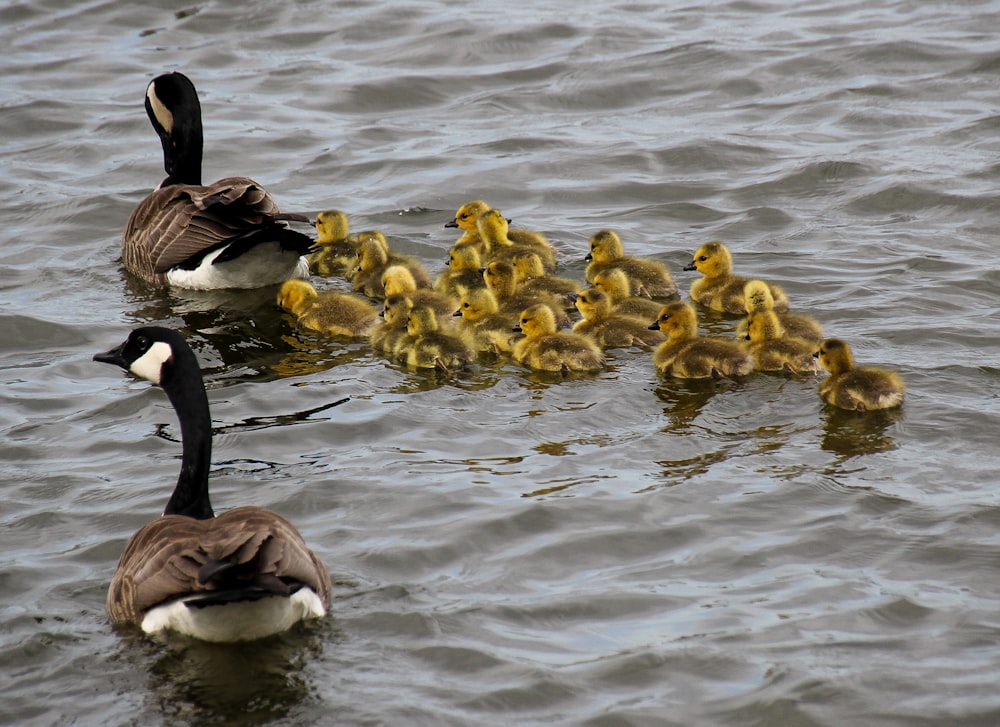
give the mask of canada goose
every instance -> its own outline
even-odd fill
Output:
[[[605,367],[605,358],[598,345],[588,336],[557,331],[554,312],[550,306],[543,304],[535,304],[522,311],[516,324],[511,330],[524,333],[525,337],[514,343],[513,356],[520,364],[532,369],[567,373],[571,371],[595,371]]]
[[[308,262],[304,256],[314,244],[310,237],[287,227],[285,220],[310,221],[304,215],[282,214],[270,194],[252,179],[232,176],[204,186],[201,182],[203,137],[200,103],[193,83],[185,75],[175,72],[155,77],[147,87],[145,101],[146,112],[162,143],[166,177],[158,187],[135,207],[126,224],[121,241],[122,259],[127,271],[153,284],[168,284],[190,289],[253,288],[275,284],[294,277],[308,277]]]
[[[645,321],[635,317],[613,313],[610,297],[602,291],[592,287],[576,296],[576,307],[584,318],[573,326],[572,332],[591,336],[602,349],[636,346],[647,349],[666,340],[666,335],[658,330],[651,330]]]
[[[760,310],[752,313],[747,320],[746,348],[754,357],[755,369],[761,371],[788,371],[794,373],[804,373],[816,371],[814,356],[815,343],[804,339],[788,336],[779,318],[778,314],[771,310]]]
[[[733,274],[733,265],[731,253],[722,242],[713,241],[701,246],[694,254],[692,262],[684,266],[683,270],[701,272],[704,277],[694,281],[689,289],[692,300],[712,309],[729,313],[742,313],[746,312],[745,287],[748,279]],[[771,308],[777,312],[786,312],[789,307],[788,300],[781,288],[772,284],[768,284],[773,301]]]
[[[511,331],[517,316],[506,314],[500,312],[497,301],[492,291],[486,288],[468,290],[462,297],[458,310],[452,315],[459,318],[459,329],[468,332],[473,338],[478,350],[491,352],[495,354],[512,351],[513,343],[519,336]]]
[[[402,265],[389,265],[382,274],[381,282],[386,297],[398,294],[406,294],[412,301],[415,306],[427,305],[433,308],[438,316],[448,316],[452,314],[458,302],[457,298],[443,294],[431,288],[418,288],[410,269]]]
[[[573,305],[571,294],[579,293],[583,286],[578,280],[546,274],[541,257],[533,251],[526,250],[512,255],[510,261],[513,266],[518,290],[529,294],[537,292],[555,295],[565,300],[568,307]]]
[[[445,224],[445,228],[458,228],[463,230],[463,235],[456,241],[455,245],[474,245],[481,254],[486,251],[477,227],[477,221],[480,215],[491,208],[484,200],[474,200],[462,205],[458,210],[455,217]],[[544,236],[536,232],[520,229],[508,229],[507,235],[513,243],[531,245],[549,245]]]
[[[434,289],[443,294],[459,299],[467,291],[478,288],[483,288],[486,284],[481,271],[481,258],[475,247],[468,245],[454,245],[449,252],[448,268],[440,274],[434,284]]]
[[[410,366],[421,368],[437,368],[447,371],[463,368],[475,358],[475,352],[464,335],[451,335],[441,330],[434,309],[429,306],[415,306],[410,310],[407,322],[409,338],[405,343],[397,348],[396,354]]]
[[[330,605],[332,586],[328,571],[289,521],[264,507],[242,506],[215,516],[210,502],[209,486],[212,434],[208,400],[196,357],[180,333],[160,327],[144,327],[133,330],[125,342],[114,349],[94,356],[95,361],[117,365],[164,388],[180,422],[183,452],[180,476],[162,516],[139,529],[128,541],[111,582],[106,607],[113,624],[136,624],[148,633],[172,630],[207,641],[226,642],[251,640],[284,631],[300,620],[324,616]]]
[[[378,231],[366,231],[359,234],[359,244],[357,254],[357,263],[351,275],[353,289],[371,298],[383,299],[385,295],[381,280],[386,268],[392,265],[402,265],[409,269],[418,288],[429,288],[431,284],[430,276],[423,264],[411,257],[390,250],[384,234]]]
[[[557,296],[542,291],[525,292],[518,289],[513,266],[507,261],[491,261],[482,271],[486,286],[495,296],[502,313],[518,316],[521,311],[535,303],[542,303],[552,308],[555,315],[557,328],[568,325],[569,318],[565,311],[563,301]]]
[[[697,313],[689,303],[675,302],[664,307],[656,320],[649,326],[650,330],[658,328],[667,335],[668,339],[654,350],[654,364],[660,373],[679,378],[697,378],[746,376],[754,370],[753,356],[734,341],[712,337],[702,337],[698,335]]]
[[[595,276],[601,271],[611,268],[619,268],[625,273],[631,284],[631,294],[658,299],[672,298],[677,295],[677,286],[665,265],[657,261],[650,259],[626,256],[620,236],[612,230],[601,230],[589,239],[589,251],[584,259],[588,264],[584,272],[587,282],[593,284]]]
[[[741,321],[737,328],[736,336],[738,340],[746,337],[749,318],[752,314],[759,311],[774,311],[774,301],[769,284],[762,280],[752,279],[746,282],[744,286],[745,306],[748,318]],[[823,340],[824,336],[822,327],[816,319],[805,314],[786,311],[776,313],[786,337],[803,339],[817,344]]]
[[[486,252],[483,257],[486,261],[499,260],[510,261],[512,257],[520,252],[529,251],[536,253],[541,259],[545,271],[551,273],[556,269],[557,263],[556,252],[549,242],[539,235],[539,239],[525,242],[517,242],[509,236],[508,221],[498,209],[491,209],[480,214],[477,220],[477,228]]]
[[[378,323],[378,312],[369,302],[356,295],[335,291],[326,291],[319,294],[312,284],[303,280],[289,280],[282,284],[277,297],[278,306],[290,312],[297,317],[298,325],[324,334],[356,337],[369,336]]]
[[[594,287],[606,293],[612,301],[612,308],[615,313],[636,316],[645,320],[656,318],[664,304],[645,297],[631,295],[631,285],[624,271],[618,268],[606,268],[595,275],[592,283]]]
[[[339,210],[327,210],[319,212],[314,222],[317,232],[316,249],[309,255],[310,269],[312,273],[323,277],[344,276],[356,265],[357,250],[359,242],[356,236],[349,235],[349,224],[347,215]]]
[[[385,298],[383,310],[380,315],[384,322],[373,330],[370,337],[370,341],[374,349],[393,358],[399,349],[408,343],[409,336],[407,326],[407,320],[413,305],[409,297],[404,294],[397,294]]]
[[[893,408],[902,404],[905,392],[904,382],[896,372],[872,367],[856,367],[849,344],[839,339],[825,339],[813,355],[830,374],[820,383],[819,394],[827,404],[844,409],[862,411]]]

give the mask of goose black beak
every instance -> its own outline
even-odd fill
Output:
[[[683,267],[682,270],[687,271],[694,271],[697,269],[696,265],[694,261],[692,261]]]
[[[124,342],[115,348],[103,353],[98,353],[93,356],[93,360],[97,362],[106,363],[116,365],[126,370],[129,370],[129,365],[123,355],[123,351],[127,342]]]
[[[445,223],[444,227],[447,228],[458,228],[459,226],[457,222],[457,218],[454,218],[448,222]]]

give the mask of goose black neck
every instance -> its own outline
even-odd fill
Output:
[[[174,490],[163,514],[178,514],[200,519],[208,519],[214,517],[209,495],[209,471],[211,459],[212,435],[210,411],[207,396],[198,364],[193,352],[185,346],[182,351],[175,348],[172,358],[162,368],[160,384],[174,407],[180,423],[183,449],[181,472]]]
[[[173,73],[157,79],[156,86],[157,97],[169,110],[170,119],[169,128],[165,128],[157,117],[148,95],[145,102],[148,116],[161,141],[164,159],[164,168],[168,176],[160,186],[175,184],[200,185],[203,148],[203,135],[200,102],[193,84],[181,74]]]

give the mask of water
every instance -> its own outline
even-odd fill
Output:
[[[433,3],[263,3],[176,5],[51,0],[0,9],[0,220],[0,389],[2,594],[0,601],[0,723],[50,725],[189,724],[990,725],[1000,722],[1000,599],[996,433],[999,420],[996,244],[1000,6],[993,2],[619,3]],[[442,227],[461,203],[480,197],[556,242],[565,276],[581,276],[587,238],[605,226],[620,231],[628,251],[667,262],[685,291],[692,278],[679,270],[700,243],[717,237],[731,245],[738,270],[782,283],[794,304],[852,343],[860,361],[899,369],[910,389],[902,411],[864,416],[824,409],[813,377],[755,376],[741,383],[660,380],[645,352],[615,352],[608,372],[561,381],[488,360],[455,377],[406,370],[367,349],[301,333],[273,306],[273,292],[162,292],[129,283],[117,263],[120,231],[133,205],[162,178],[158,144],[141,107],[147,80],[174,68],[190,74],[201,92],[206,131],[205,179],[244,173],[264,183],[287,210],[346,209],[355,229],[382,228],[395,246],[440,269],[455,233]],[[154,642],[107,625],[103,596],[126,537],[163,509],[179,463],[178,425],[161,391],[89,360],[146,321],[176,326],[189,336],[205,371],[216,428],[212,495],[218,509],[249,503],[272,507],[294,520],[334,574],[337,592],[330,619],[269,642],[236,647]],[[735,321],[705,314],[705,328],[724,335]]]

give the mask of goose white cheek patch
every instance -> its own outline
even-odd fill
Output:
[[[160,385],[161,371],[162,365],[172,357],[172,350],[168,343],[159,341],[152,344],[148,350],[131,364],[129,368],[130,372],[155,384]]]
[[[173,123],[173,118],[172,114],[156,95],[153,85],[151,84],[147,91],[147,96],[154,114],[160,124],[169,135],[172,131]]]

